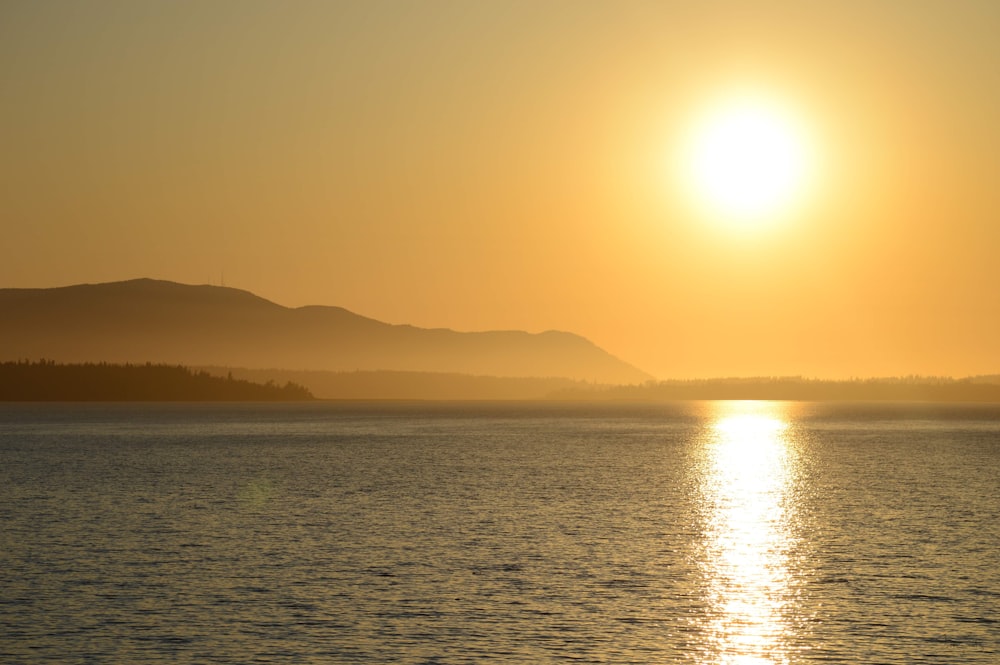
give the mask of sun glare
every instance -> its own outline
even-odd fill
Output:
[[[781,219],[798,205],[806,193],[812,169],[812,158],[805,130],[792,112],[777,103],[754,97],[726,99],[703,113],[690,132],[683,156],[684,187],[700,211],[713,219],[735,227],[754,227]]]
[[[709,630],[713,638],[711,646],[715,662],[738,664],[786,662],[790,629],[787,605],[794,592],[788,560],[794,541],[789,527],[794,521],[794,504],[790,501],[794,471],[794,455],[788,440],[782,405],[768,402],[717,402],[719,410],[711,439],[707,442],[705,474],[702,486],[708,520],[706,531],[706,572],[712,602]]]

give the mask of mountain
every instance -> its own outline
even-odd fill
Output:
[[[628,384],[647,381],[652,377],[614,357],[581,336],[556,330],[535,334],[518,331],[464,332],[388,324],[336,307],[314,306],[287,308],[242,290],[208,285],[195,286],[148,279],[44,289],[0,289],[0,360],[49,358],[60,362],[173,363],[195,366],[217,365],[238,367],[336,371],[380,370],[454,373],[508,377],[559,377],[603,383]]]

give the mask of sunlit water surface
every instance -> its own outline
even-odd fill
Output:
[[[389,663],[800,663],[999,663],[1000,654],[1000,407],[966,405],[828,405],[754,402],[649,405],[476,404],[144,405],[0,405],[0,661],[7,663],[202,662]]]

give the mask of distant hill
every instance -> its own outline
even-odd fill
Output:
[[[46,289],[0,289],[0,360],[49,358],[61,362],[164,363],[194,366],[219,366],[348,372],[380,370],[469,374],[502,377],[557,377],[611,384],[632,384],[647,381],[652,377],[614,357],[581,336],[553,331],[534,334],[518,331],[466,332],[388,324],[336,307],[315,306],[287,308],[238,289],[204,285],[196,286],[146,279],[100,284],[88,284]]]

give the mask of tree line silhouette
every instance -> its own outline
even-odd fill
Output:
[[[183,366],[147,363],[142,365],[100,363],[59,364],[51,360],[42,359],[38,361],[10,361],[0,363],[0,400],[5,401],[293,401],[314,399],[312,394],[303,386],[290,382],[280,385],[270,381],[264,384],[234,378],[215,376],[203,371],[195,372]]]
[[[969,377],[965,378],[906,376],[842,380],[823,380],[798,377],[775,377],[729,378],[661,381],[629,386],[596,386],[588,388],[574,388],[559,391],[552,396],[567,399],[660,400],[745,400],[808,401],[915,401],[938,402],[1000,402],[1000,376]]]

